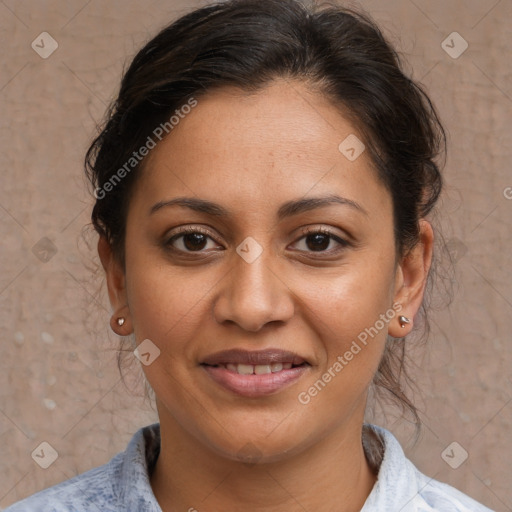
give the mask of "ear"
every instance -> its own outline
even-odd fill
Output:
[[[130,333],[131,329],[131,324],[127,302],[127,298],[125,282],[125,273],[120,263],[115,257],[110,244],[105,236],[100,236],[97,249],[103,267],[105,271],[109,298],[112,307],[114,311],[110,324],[115,333],[122,335],[126,335]],[[122,326],[117,323],[117,319],[121,317],[125,319]]]
[[[402,307],[394,321],[390,323],[388,332],[392,336],[398,338],[403,337],[411,331],[413,326],[413,318],[417,313],[421,305],[423,298],[428,275],[431,266],[433,251],[434,234],[431,224],[424,219],[420,219],[420,238],[418,242],[402,259],[397,268],[395,280],[395,290],[394,303],[399,303]],[[402,327],[399,320],[400,314],[410,319],[411,322]]]

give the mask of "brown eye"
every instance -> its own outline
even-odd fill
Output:
[[[175,250],[187,253],[190,252],[203,252],[207,244],[207,240],[212,238],[209,232],[197,227],[188,227],[186,228],[181,228],[178,233],[169,238],[165,245],[170,247]]]
[[[344,247],[348,245],[348,242],[339,237],[329,230],[322,228],[314,228],[306,231],[300,240],[305,240],[305,249],[299,249],[308,252],[335,252],[341,248],[328,249],[332,241],[335,241],[338,246]]]

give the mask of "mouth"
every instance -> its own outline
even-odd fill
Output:
[[[277,349],[272,349],[260,351],[249,351],[238,349],[233,349],[210,355],[203,360],[201,365],[211,379],[224,388],[235,394],[248,397],[259,397],[274,394],[291,385],[307,372],[312,365],[298,354]]]
[[[259,365],[227,363],[226,364],[210,365],[205,365],[217,368],[223,368],[229,371],[242,375],[261,375],[279,372],[283,370],[287,370],[301,366],[304,366],[308,363],[304,363],[299,365],[294,365],[291,363],[276,363]]]

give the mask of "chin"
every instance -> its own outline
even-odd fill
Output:
[[[231,437],[226,437],[225,432],[221,439],[210,439],[209,446],[214,451],[220,456],[229,460],[250,464],[262,464],[280,462],[284,461],[298,454],[314,442],[302,437],[296,436],[288,429],[279,432],[269,433],[268,429],[263,432],[246,429],[243,436]]]

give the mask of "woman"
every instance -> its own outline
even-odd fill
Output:
[[[96,200],[91,219],[100,236],[98,250],[105,272],[113,314],[110,327],[121,336],[133,336],[136,355],[155,394],[160,423],[138,430],[126,450],[108,463],[11,506],[7,511],[232,511],[245,507],[252,511],[486,511],[490,510],[452,487],[424,476],[407,459],[391,432],[363,421],[371,386],[386,388],[417,416],[414,407],[403,394],[400,379],[406,337],[420,319],[433,256],[434,231],[428,219],[440,193],[442,181],[435,158],[444,148],[444,131],[426,94],[401,71],[399,58],[370,19],[346,8],[307,8],[294,0],[233,0],[195,10],[163,30],[138,53],[126,73],[104,129],[89,149],[86,161]]]

